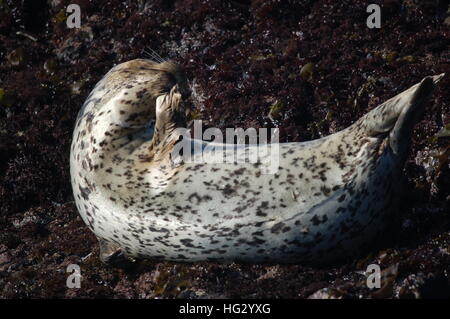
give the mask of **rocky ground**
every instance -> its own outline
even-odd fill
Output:
[[[449,203],[450,175],[449,160],[450,100],[450,24],[448,0],[399,1],[269,0],[237,1],[204,0],[104,1],[74,0],[0,0],[0,298],[86,297],[127,298],[287,298],[450,298],[450,215]],[[172,58],[185,66],[188,77],[195,82],[195,102],[199,116],[211,127],[281,127],[281,141],[303,141],[324,136],[344,128],[376,105],[429,75],[447,72],[429,103],[423,120],[415,129],[411,153],[405,168],[406,181],[402,207],[393,218],[395,225],[384,241],[366,255],[337,265],[315,268],[292,265],[257,265],[201,263],[189,264],[142,262],[122,268],[109,268],[99,262],[96,239],[77,214],[71,191],[68,164],[71,136],[77,112],[95,83],[115,64],[145,55],[144,48],[151,48],[166,58]],[[383,271],[383,287],[371,291],[365,284],[364,270],[371,263],[378,263]],[[367,29],[367,3],[382,3],[382,29]],[[79,263],[83,277],[81,289],[67,289],[66,284],[66,265]],[[81,29],[67,29],[65,9],[70,2],[81,5]]]

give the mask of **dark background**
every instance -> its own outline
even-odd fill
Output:
[[[264,0],[244,1],[195,0],[177,1],[0,0],[0,298],[40,297],[106,297],[111,298],[196,297],[278,297],[305,298],[310,296],[355,298],[364,297],[385,298],[450,297],[449,137],[450,109],[450,34],[449,1],[430,0],[416,1],[268,1]],[[72,197],[69,173],[69,150],[76,114],[95,83],[114,65],[138,57],[144,57],[143,50],[150,47],[165,58],[172,58],[184,66],[190,80],[195,80],[195,100],[199,118],[213,127],[281,127],[281,141],[303,141],[327,135],[346,127],[375,106],[419,81],[425,76],[447,72],[427,106],[426,114],[414,132],[412,149],[405,167],[406,185],[401,208],[392,218],[396,226],[386,234],[386,240],[364,256],[325,268],[277,265],[223,265],[211,263],[182,264],[142,262],[126,268],[108,268],[99,262],[97,241],[78,216]],[[361,273],[370,263],[379,263],[387,276],[382,289],[370,291],[365,285],[365,278]],[[67,29],[65,9],[70,2],[82,6],[81,29]],[[382,29],[368,29],[366,8],[369,3],[380,3],[382,8]],[[66,266],[72,263],[80,264],[82,276],[81,289],[66,289]],[[271,110],[274,122],[267,118]]]

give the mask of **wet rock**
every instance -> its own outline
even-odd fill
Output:
[[[6,251],[0,254],[0,265],[3,265],[10,262],[11,261],[11,257],[9,253]]]
[[[300,70],[300,77],[305,80],[311,80],[315,74],[315,67],[313,63],[306,63]]]
[[[9,267],[12,260],[12,257],[8,251],[5,251],[0,253],[0,272],[7,270],[8,266]]]
[[[54,58],[50,58],[45,61],[44,66],[43,66],[45,71],[50,74],[52,74],[56,71],[58,67],[58,63],[57,62]]]
[[[89,25],[82,25],[82,28],[75,28],[71,36],[67,38],[57,47],[56,51],[56,55],[59,61],[63,63],[67,63],[72,64],[77,63],[78,60],[94,38],[94,35],[92,29]]]
[[[28,224],[34,224],[41,223],[44,221],[32,210],[26,212],[25,213],[21,219],[17,219],[13,220],[13,223],[14,227],[19,228],[21,228]]]
[[[428,182],[431,186],[431,194],[435,196],[446,196],[442,192],[448,189],[449,184],[448,180],[448,176],[450,176],[449,166],[450,160],[449,158],[450,154],[450,150],[449,146],[444,148],[432,149],[426,149],[422,151],[419,151],[415,159],[416,164],[422,167],[426,173],[426,178]],[[445,130],[443,131],[441,130],[439,134],[445,135]]]
[[[178,265],[170,268],[164,266],[158,267],[154,274],[153,280],[155,281],[154,297],[178,297],[180,293],[186,289],[191,286],[189,270],[184,266]]]
[[[342,299],[342,294],[341,294],[337,291],[328,288],[324,288],[322,289],[317,291],[308,297],[308,299]]]
[[[370,295],[374,298],[379,299],[383,298],[383,299],[392,297],[394,292],[393,289],[395,281],[398,275],[398,263],[393,265],[388,268],[381,271],[381,287]]]
[[[22,47],[20,47],[11,51],[7,56],[7,60],[11,66],[22,66],[24,65],[26,60],[25,51]]]
[[[271,105],[268,117],[274,122],[281,119],[283,110],[284,108],[284,104],[280,101],[276,101],[275,103]]]
[[[434,298],[450,298],[450,282],[448,278],[442,274],[438,275],[432,274],[425,274],[420,272],[420,273],[410,275],[401,282],[396,289],[396,294],[398,298],[403,299],[411,299]]]

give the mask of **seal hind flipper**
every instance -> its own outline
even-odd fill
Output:
[[[436,76],[431,76],[425,77],[422,81],[383,103],[368,113],[355,123],[356,127],[360,128],[366,136],[373,137],[389,137],[389,145],[395,155],[399,157],[403,158],[409,146],[410,135],[413,127],[423,114],[425,103],[431,95],[435,85],[445,74],[441,74]]]
[[[410,144],[412,130],[414,126],[420,119],[423,116],[425,103],[427,102],[434,88],[434,84],[438,82],[445,74],[440,75],[431,77],[431,76],[424,78],[413,92],[409,101],[405,101],[405,105],[402,109],[389,135],[389,140],[390,146],[395,155],[403,157],[405,156]]]

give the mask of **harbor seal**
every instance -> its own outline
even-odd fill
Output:
[[[70,157],[71,179],[76,205],[83,220],[99,239],[101,261],[109,262],[118,256],[188,262],[200,261],[323,264],[354,255],[383,233],[385,223],[396,206],[399,190],[397,186],[407,154],[412,129],[424,111],[424,104],[430,95],[435,84],[443,75],[429,77],[380,105],[342,131],[314,141],[277,144],[279,155],[279,170],[273,174],[261,174],[260,163],[174,163],[171,152],[180,138],[180,129],[186,125],[183,95],[188,95],[185,77],[179,66],[167,61],[166,65],[141,59],[121,64],[111,69],[95,87],[80,110],[74,131]],[[223,144],[224,153],[240,147],[251,153],[259,146],[270,150],[276,144],[254,145]],[[188,143],[199,144],[204,151],[209,143],[192,139]]]

